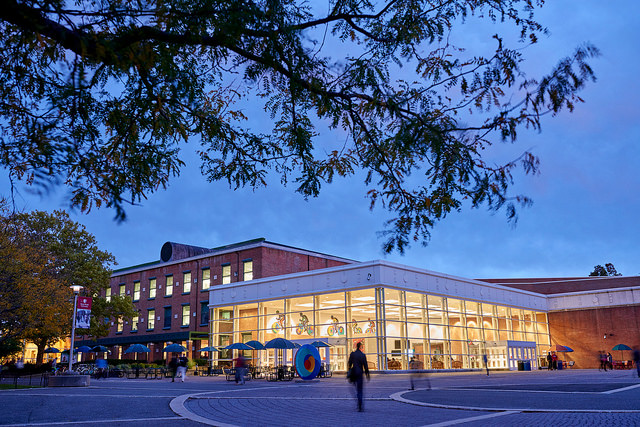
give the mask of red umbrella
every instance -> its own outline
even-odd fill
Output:
[[[548,351],[555,352],[565,352],[569,351],[566,347],[558,344],[554,344],[556,345],[551,346]]]

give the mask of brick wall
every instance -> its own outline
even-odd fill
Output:
[[[549,325],[553,344],[567,345],[573,349],[574,353],[563,353],[560,358],[564,360],[574,360],[576,368],[595,368],[599,367],[598,352],[602,350],[612,353],[614,360],[621,360],[621,351],[611,351],[614,346],[621,343],[632,347],[636,345],[640,346],[640,305],[559,312],[549,312]],[[624,351],[624,360],[631,360],[631,351]],[[608,338],[603,338],[606,333]]]

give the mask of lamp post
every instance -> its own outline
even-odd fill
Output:
[[[74,304],[72,316],[72,322],[71,339],[69,355],[69,370],[68,368],[69,374],[73,372],[72,368],[73,360],[73,352],[75,336],[76,318],[77,302],[79,291],[84,287],[79,285],[74,285],[70,286],[74,293]]]

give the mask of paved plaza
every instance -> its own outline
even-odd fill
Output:
[[[498,372],[487,376],[481,373],[440,373],[416,378],[415,390],[409,390],[409,376],[405,374],[375,375],[365,385],[365,412],[357,412],[353,389],[342,376],[308,382],[295,381],[275,383],[259,380],[248,381],[244,386],[226,381],[224,377],[188,377],[185,383],[166,380],[122,379],[92,380],[91,387],[0,390],[0,425],[11,426],[101,425],[128,426],[194,426],[198,425],[273,426],[303,425],[330,426],[354,425],[381,426],[397,425],[406,426],[537,426],[542,425],[619,426],[640,426],[640,380],[634,371],[564,370],[566,371]]]

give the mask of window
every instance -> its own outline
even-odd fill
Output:
[[[105,298],[106,302],[110,302],[111,300],[112,291],[110,287],[106,289]]]
[[[204,325],[208,324],[209,320],[209,314],[208,301],[200,302],[201,306],[201,316],[200,325]]]
[[[139,318],[139,316],[137,315],[132,318],[131,328],[131,332],[137,332],[138,328]]]
[[[119,287],[119,295],[121,296],[125,296],[126,294],[126,285],[124,284],[120,284]]]
[[[224,264],[226,265],[222,265],[222,284],[226,284],[231,283],[231,265],[229,264]]]
[[[203,268],[202,271],[202,290],[206,290],[209,289],[210,285],[210,268]]]
[[[244,260],[243,263],[243,280],[245,281],[249,280],[253,280],[253,261],[251,260]]]
[[[149,330],[153,330],[155,326],[155,309],[150,309],[148,310],[147,329]]]
[[[167,276],[166,277],[165,294],[165,298],[166,297],[172,296],[173,290],[173,276],[171,275]]]
[[[181,326],[184,327],[188,327],[190,323],[190,305],[187,304],[182,306],[182,319]]]
[[[184,272],[183,275],[183,293],[190,293],[191,289],[191,272]]]
[[[156,278],[151,278],[149,281],[149,298],[151,299],[156,297]]]
[[[134,290],[133,297],[133,301],[138,301],[140,298],[140,281],[135,281],[134,284]]]
[[[123,319],[121,318],[119,318],[117,322],[117,328],[116,333],[122,333],[123,329]]]
[[[163,328],[167,329],[171,328],[171,323],[172,311],[171,307],[164,307],[164,321]]]

